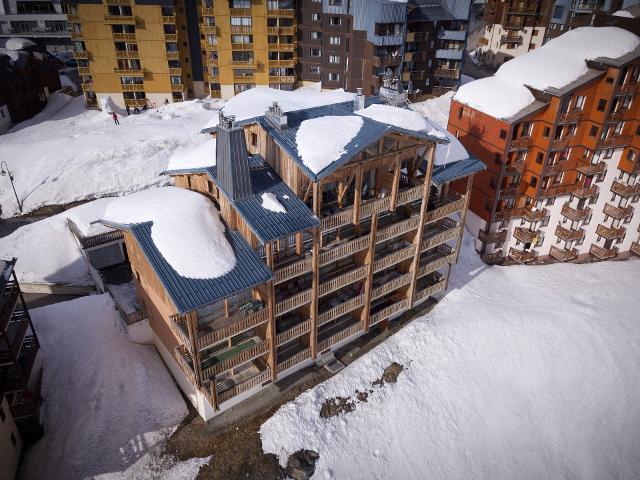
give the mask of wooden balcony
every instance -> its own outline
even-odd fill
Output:
[[[502,243],[505,241],[507,232],[505,228],[496,232],[488,233],[481,229],[478,233],[478,237],[481,242],[486,243]]]
[[[426,263],[421,263],[418,272],[418,279],[441,268],[449,264],[455,263],[456,251],[446,245],[442,245],[438,247],[437,254],[430,257]]]
[[[276,315],[281,315],[310,302],[312,290],[308,289],[290,297],[276,304]]]
[[[81,75],[91,75],[91,72],[89,67],[78,67],[78,74]]]
[[[597,144],[599,149],[606,148],[617,148],[627,146],[631,144],[633,136],[629,135],[614,135],[601,141]]]
[[[428,223],[436,221],[463,209],[464,205],[464,197],[455,195],[450,197],[443,202],[434,202],[434,209],[427,212],[425,216],[425,223]]]
[[[504,259],[503,252],[501,248],[490,253],[481,254],[482,261],[490,265],[503,263]]]
[[[506,176],[507,175],[521,175],[524,169],[524,162],[525,161],[521,160],[519,161],[513,161],[505,164],[504,171]]]
[[[518,216],[520,216],[526,220],[530,222],[536,221],[540,221],[549,216],[549,212],[548,209],[543,209],[545,208],[533,210],[526,207],[521,207],[523,208],[518,209]]]
[[[574,189],[571,193],[575,196],[579,198],[588,198],[596,196],[598,192],[598,186],[593,185],[595,186],[587,187],[579,187]]]
[[[398,250],[379,259],[375,260],[373,270],[375,274],[380,271],[390,267],[398,263],[412,258],[415,256],[416,247],[415,245],[411,245],[404,248]]]
[[[180,52],[174,51],[167,51],[166,54],[166,58],[170,60],[176,60],[180,59]]]
[[[233,82],[236,83],[255,83],[255,76],[253,75],[239,75],[241,76],[235,75],[237,76],[233,76]]]
[[[390,206],[391,197],[388,196],[380,199],[371,200],[364,203],[361,207],[361,219],[367,218],[371,216],[375,213],[383,212],[389,210]]]
[[[79,23],[80,21],[79,16],[74,14],[67,14],[67,20],[70,22],[75,22]]]
[[[319,289],[318,296],[323,296],[351,284],[363,279],[367,276],[368,266],[363,265],[331,279],[320,284]]]
[[[436,68],[433,73],[436,77],[452,79],[458,79],[460,76],[460,68]]]
[[[230,27],[231,33],[236,34],[251,34],[252,32],[252,26],[239,26],[233,25]]]
[[[640,256],[640,242],[634,242],[631,244],[630,251],[633,253],[639,256]]]
[[[276,339],[276,345],[279,346],[292,340],[311,331],[311,319],[304,321],[285,331],[277,334]]]
[[[217,394],[219,404],[222,403],[242,393],[271,380],[271,370],[268,366],[266,369],[250,379],[235,385],[229,389]]]
[[[336,213],[322,218],[321,221],[321,227],[323,232],[332,230],[338,228],[347,224],[351,223],[353,219],[353,207],[349,207],[340,211]]]
[[[383,242],[417,229],[420,221],[419,215],[414,215],[408,219],[398,222],[383,228],[379,229],[376,235],[376,243]]]
[[[90,52],[86,51],[79,51],[75,50],[77,51],[73,51],[73,58],[77,60],[80,59],[90,60]]]
[[[412,273],[411,272],[398,276],[387,282],[377,287],[372,289],[371,299],[376,299],[393,291],[399,288],[403,287],[407,285],[411,282],[412,278]]]
[[[270,348],[270,341],[267,339],[247,348],[239,350],[238,352],[213,365],[203,369],[202,374],[204,379],[210,378],[216,375],[248,362],[269,352]],[[206,365],[206,360],[202,362]]]
[[[566,241],[577,241],[583,238],[585,234],[584,229],[580,229],[574,230],[565,228],[559,225],[555,229],[555,235],[562,239]]]
[[[246,315],[242,312],[238,312],[232,316],[212,321],[208,326],[200,327],[196,341],[198,350],[203,350],[224,340],[249,330],[269,320],[269,312],[266,307],[256,312]]]
[[[130,107],[137,107],[141,108],[146,105],[148,105],[148,100],[146,99],[126,99],[125,97],[124,101],[126,105]]]
[[[278,362],[277,367],[277,373],[279,374],[308,359],[311,358],[311,349],[307,348],[295,354],[291,357],[282,362]]]
[[[333,335],[328,338],[318,342],[318,351],[323,351],[344,340],[356,334],[362,330],[362,326],[359,322]]]
[[[585,175],[589,175],[589,176],[602,174],[606,170],[606,166],[605,162],[601,161],[594,164],[578,165],[577,170]]]
[[[292,59],[270,60],[269,59],[268,63],[270,67],[287,68],[294,68],[295,66],[296,59],[292,57]]]
[[[634,208],[630,205],[626,207],[616,207],[606,202],[603,212],[607,215],[615,219],[620,219],[630,217],[633,215]]]
[[[638,195],[640,194],[640,183],[633,185],[627,185],[620,182],[616,180],[614,180],[611,187],[612,192],[623,197],[628,197]]]
[[[569,144],[569,140],[566,136],[565,138],[553,139],[550,142],[550,149],[553,150],[557,150],[567,148]]]
[[[445,290],[446,286],[446,279],[442,279],[433,285],[421,290],[417,291],[414,296],[414,303],[431,296],[441,291]]]
[[[618,95],[635,94],[638,90],[638,84],[635,82],[631,81],[623,85],[617,85],[616,87],[615,94]]]
[[[604,238],[608,240],[616,240],[620,238],[624,237],[626,230],[624,227],[620,227],[616,228],[607,227],[601,224],[599,224],[596,229],[596,234],[599,236]]]
[[[176,34],[171,34],[165,33],[164,36],[164,40],[167,42],[177,42],[178,38],[178,35]]]
[[[555,259],[561,262],[571,261],[577,258],[578,254],[578,249],[574,248],[570,250],[565,249],[561,249],[554,246],[551,246],[549,254],[551,256]]]
[[[267,34],[270,35],[295,35],[295,28],[293,27],[267,27]],[[321,45],[321,41],[316,44]]]
[[[499,188],[498,192],[498,196],[501,198],[506,198],[510,197],[515,196],[518,191],[518,185],[516,184],[508,184],[507,186]]]
[[[318,325],[320,326],[332,320],[334,320],[364,305],[364,295],[358,295],[318,315]]]
[[[339,259],[347,257],[363,250],[367,248],[369,244],[369,236],[367,235],[355,239],[326,251],[320,253],[319,261],[321,266],[334,262]]]
[[[437,246],[446,242],[453,239],[457,238],[460,234],[460,226],[456,224],[456,226],[447,228],[442,231],[431,236],[427,236],[422,242],[421,246],[422,252]]]
[[[104,24],[135,24],[136,20],[134,16],[116,15],[105,15],[104,20]]]
[[[215,11],[214,7],[200,7],[200,13],[204,16],[213,16],[215,15]]]
[[[403,311],[409,308],[409,299],[405,298],[400,301],[393,304],[375,313],[371,314],[370,319],[370,326],[374,325],[387,318],[395,314]]]
[[[113,39],[116,41],[123,41],[134,42],[136,41],[136,37],[135,33],[112,33]]]
[[[540,198],[561,196],[564,195],[568,195],[572,193],[576,190],[576,185],[559,185],[557,186],[549,186],[545,188],[541,188],[539,196]]]
[[[524,264],[534,262],[537,258],[537,253],[533,251],[524,251],[514,248],[510,248],[509,253],[509,257],[519,263],[523,263]]]
[[[593,243],[590,248],[589,253],[594,256],[600,260],[605,260],[616,257],[618,254],[618,247],[613,247],[609,249],[604,248],[599,246]]]
[[[81,86],[82,91],[84,92],[88,92],[93,91],[93,83],[82,83]]]
[[[270,83],[291,84],[295,83],[297,77],[293,76],[269,76],[269,81]]]
[[[84,37],[82,32],[78,31],[70,31],[69,36],[71,40],[82,40]]]
[[[516,227],[514,230],[513,235],[516,239],[523,243],[529,243],[533,242],[535,238],[539,237],[540,233],[540,230],[534,230],[534,231],[524,228],[520,227]]]
[[[304,258],[288,265],[275,271],[274,283],[278,284],[296,277],[311,271],[312,264],[312,260],[309,256],[309,258]]]
[[[557,163],[553,164],[547,164],[543,166],[543,175],[548,175],[555,174],[559,173],[562,169],[562,167],[560,163]]]
[[[161,19],[162,23],[165,24],[174,24],[176,23],[176,19],[175,15],[171,15],[169,16],[162,16]]]
[[[586,207],[581,210],[576,209],[570,206],[570,203],[566,202],[562,207],[561,214],[567,218],[573,221],[583,220],[589,217],[593,213],[590,207]]]
[[[411,187],[405,190],[403,190],[398,193],[397,204],[398,206],[407,204],[422,198],[424,187],[423,185],[416,185],[418,186]]]
[[[181,345],[174,349],[174,356],[177,362],[183,371],[194,385],[198,384],[197,383],[196,377],[192,366],[193,362],[191,354],[187,351],[186,347]]]
[[[580,121],[582,117],[582,111],[575,111],[571,112],[561,113],[559,117],[559,123],[576,123]]]
[[[525,137],[520,137],[516,139],[511,140],[509,148],[511,150],[516,150],[525,149],[531,146],[532,142],[532,140],[530,136],[523,136]]]

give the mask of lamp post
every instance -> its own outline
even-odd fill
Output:
[[[0,162],[0,175],[3,176],[8,176],[10,180],[13,190],[20,212],[21,214],[22,212],[22,206],[17,194],[14,183],[14,178],[9,170],[8,166],[6,162],[7,161],[4,161]]]

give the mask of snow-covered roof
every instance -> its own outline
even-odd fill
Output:
[[[197,169],[209,167],[216,165],[216,138],[208,136],[206,141],[194,146],[190,146],[180,147],[175,150],[169,158],[166,170],[168,172],[187,171],[193,169]]]
[[[24,50],[25,48],[37,46],[34,42],[28,39],[24,38],[20,38],[14,37],[15,38],[10,38],[6,40],[5,47],[6,49],[15,51]]]
[[[626,10],[618,10],[611,15],[614,16],[629,18],[634,18],[633,14],[630,12]]]
[[[509,118],[535,101],[527,86],[539,90],[560,89],[577,80],[589,70],[586,61],[603,58],[616,59],[636,50],[640,44],[640,38],[629,31],[615,27],[582,27],[570,31],[552,40],[540,48],[506,62],[498,70],[494,76],[465,84],[460,87],[454,99],[497,118]]]
[[[377,104],[373,104],[365,108],[354,112],[358,115],[364,116],[371,119],[396,126],[407,130],[420,131],[427,131],[428,125],[422,115],[414,111],[389,105]]]

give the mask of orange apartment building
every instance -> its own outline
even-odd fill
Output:
[[[475,176],[466,226],[477,236],[476,247],[488,263],[521,263],[584,260],[602,260],[640,254],[639,239],[640,214],[638,204],[640,197],[640,128],[639,121],[640,39],[632,33],[613,27],[602,29],[588,27],[574,30],[553,40],[537,51],[512,60],[491,77],[473,82],[463,87],[452,101],[448,126],[470,153],[483,160],[488,169]],[[562,49],[577,44],[585,44],[584,51],[599,50],[596,57],[572,59]],[[540,76],[553,83],[545,88],[534,88],[524,82],[541,83]],[[581,74],[571,81],[566,79],[565,65]],[[599,53],[611,51],[614,58]],[[580,61],[584,61],[585,68],[579,71]]]

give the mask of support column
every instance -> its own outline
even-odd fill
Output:
[[[354,191],[354,207],[353,224],[358,225],[360,221],[361,197],[362,193],[363,170],[363,166],[359,165],[357,168],[356,173]]]
[[[275,286],[273,280],[270,280],[267,284],[268,299],[267,306],[269,310],[269,318],[267,332],[267,336],[270,340],[270,349],[268,358],[268,362],[271,369],[271,380],[275,382],[277,378],[276,331],[275,304]],[[273,244],[270,242],[265,244],[265,250],[267,266],[272,270],[274,269]]]
[[[199,352],[197,342],[197,334],[198,330],[197,323],[197,314],[193,311],[188,313],[185,315],[192,355],[194,369],[194,373],[196,378],[196,387],[201,388],[204,380],[201,365]]]
[[[366,263],[368,267],[367,276],[365,283],[365,287],[364,308],[363,306],[361,321],[363,325],[363,331],[368,332],[370,321],[370,306],[372,290],[372,281],[374,266],[374,259],[377,231],[378,217],[378,213],[373,213],[371,220],[371,226],[370,239],[366,257]]]
[[[401,163],[400,156],[398,153],[394,162],[394,174],[391,194],[390,207],[390,211],[393,212],[396,210],[398,196],[400,176],[401,170]]]
[[[466,188],[464,204],[460,219],[461,227],[461,231],[456,243],[455,263],[457,263],[464,234],[465,228],[465,224],[466,216],[468,209],[473,184],[474,174],[471,174],[467,179],[467,183]],[[447,280],[447,286],[448,284],[448,278]]]
[[[425,219],[428,208],[429,196],[435,149],[435,145],[433,143],[427,152],[427,164],[424,181],[421,207],[420,212],[420,219],[417,230],[415,243],[416,245],[416,252],[411,266],[412,276],[412,281],[409,290],[409,308],[413,307],[420,260],[422,239],[424,230]]]
[[[319,277],[320,235],[320,229],[316,228],[313,232],[312,259],[312,289],[311,312],[311,327],[310,338],[311,358],[315,359],[318,353],[317,347],[318,327],[318,311]]]

